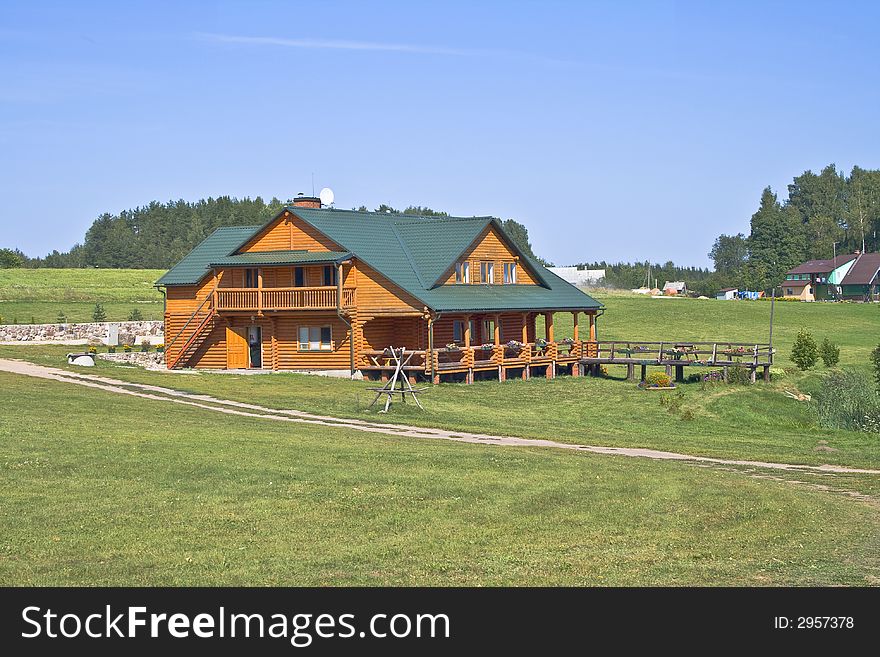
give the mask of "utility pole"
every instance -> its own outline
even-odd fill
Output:
[[[775,305],[776,287],[773,287],[772,290],[770,315],[769,336],[769,347],[772,356],[773,325]]]

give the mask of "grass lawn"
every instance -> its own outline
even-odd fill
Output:
[[[165,270],[55,269],[0,269],[0,323],[54,323],[62,311],[70,322],[92,321],[92,312],[96,302],[103,302],[109,321],[121,321],[126,320],[132,309],[138,308],[146,319],[163,319],[163,296],[152,286]]]
[[[692,421],[661,407],[659,393],[639,391],[633,384],[618,379],[572,378],[513,380],[500,384],[491,380],[469,386],[453,383],[432,387],[423,397],[425,412],[408,405],[395,404],[391,413],[381,416],[366,407],[374,394],[367,390],[373,383],[287,373],[253,376],[229,374],[153,372],[99,361],[93,372],[137,383],[148,383],[278,408],[292,408],[337,416],[398,422],[468,431],[477,431],[600,445],[649,447],[699,455],[820,465],[826,463],[880,469],[880,440],[877,435],[817,428],[813,405],[788,398],[781,392],[795,381],[801,386],[815,383],[815,376],[789,376],[779,383],[738,386],[687,384],[681,386],[683,408],[693,411]],[[65,364],[64,355],[70,347],[44,346],[0,346],[0,357],[22,358],[45,365],[83,371]]]
[[[0,585],[328,585],[359,584],[786,585],[876,584],[880,575],[880,517],[876,506],[783,483],[689,465],[518,448],[497,448],[434,442],[237,417],[0,372],[0,516]],[[297,383],[295,378],[251,377],[254,382]],[[241,387],[244,377],[228,377]]]

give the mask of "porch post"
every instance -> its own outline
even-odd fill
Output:
[[[579,311],[572,311],[573,319],[573,338],[576,343],[579,339]]]
[[[553,312],[545,312],[545,337],[548,342],[554,342]]]
[[[471,349],[471,315],[465,313],[464,318],[464,336],[465,357],[467,360],[468,366],[468,370],[466,374],[466,383],[470,384],[473,383],[473,365],[471,361],[472,357]]]
[[[493,316],[494,320],[494,337],[493,335],[494,344],[496,348],[500,347],[501,314],[496,314]],[[501,351],[501,357],[498,366],[498,373],[499,381],[503,381],[506,379],[506,375],[503,364],[504,356],[503,351]]]
[[[257,268],[257,283],[258,293],[257,304],[258,316],[262,316],[262,310],[263,306],[262,301],[262,268]]]
[[[589,339],[592,343],[596,341],[596,317],[595,313],[589,313]]]

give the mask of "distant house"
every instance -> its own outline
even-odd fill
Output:
[[[675,295],[685,296],[689,293],[685,282],[681,281],[665,281],[663,288],[663,294],[669,296],[677,296]]]
[[[786,277],[782,284],[783,298],[797,298],[803,301],[823,300],[836,298],[839,293],[838,288],[858,257],[858,254],[847,254],[831,259],[820,259],[808,261],[786,272]]]
[[[865,253],[857,256],[846,274],[841,281],[839,287],[836,291],[840,299],[853,300],[876,301],[880,292],[880,259],[880,253]]]
[[[548,267],[549,270],[570,284],[577,286],[585,286],[596,283],[605,278],[606,269],[587,269],[574,266],[568,267]]]
[[[723,300],[733,300],[737,298],[738,292],[738,288],[722,288],[716,295],[716,299]]]

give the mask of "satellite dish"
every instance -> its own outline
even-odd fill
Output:
[[[329,206],[333,204],[334,200],[334,195],[333,191],[329,188],[325,187],[326,188],[321,189],[319,196],[322,205]]]

